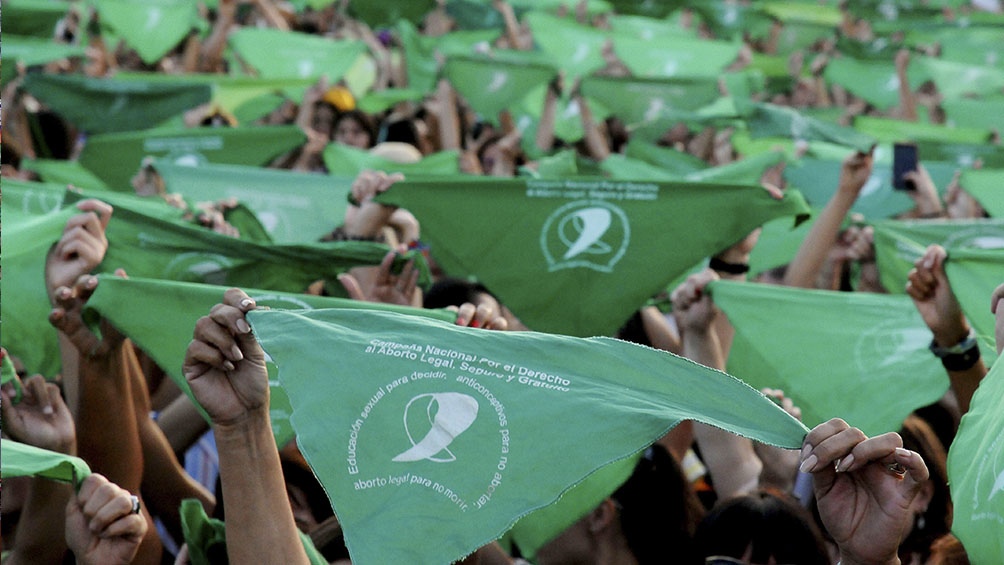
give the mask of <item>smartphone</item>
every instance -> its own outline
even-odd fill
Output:
[[[892,183],[894,188],[898,190],[915,190],[914,183],[903,178],[903,175],[908,172],[917,170],[918,166],[918,150],[916,144],[910,143],[894,143],[893,168],[893,176]]]

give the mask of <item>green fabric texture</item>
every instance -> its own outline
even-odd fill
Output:
[[[88,189],[108,190],[109,188],[104,182],[76,161],[45,159],[23,159],[21,163],[22,169],[35,172],[44,182],[65,185],[72,185],[79,188]]]
[[[379,2],[354,1],[349,4],[350,13],[355,17],[365,22],[372,27],[376,28],[391,25],[401,20],[406,20],[415,25],[419,24],[427,13],[433,10],[438,3],[434,0],[383,0]]]
[[[338,41],[315,35],[271,29],[242,28],[229,35],[228,43],[244,62],[254,69],[261,78],[307,78],[316,79],[324,75],[332,85],[338,82],[366,50],[365,44],[361,41],[350,40]]]
[[[45,257],[51,245],[59,240],[67,220],[77,212],[73,209],[56,210],[65,191],[63,187],[33,183],[20,183],[11,179],[3,179],[2,229],[0,236],[3,253],[3,275],[0,280],[0,297],[0,342],[10,353],[19,357],[29,372],[52,377],[58,373],[60,358],[56,332],[48,322],[48,315],[51,308],[44,284]]]
[[[86,54],[85,47],[79,46],[57,43],[48,38],[44,39],[30,36],[20,36],[5,32],[3,36],[3,48],[0,54],[0,83],[4,86],[17,75],[17,68],[19,64],[28,67],[42,65],[58,60],[82,57]]]
[[[89,137],[78,162],[115,190],[130,191],[130,179],[139,170],[143,157],[165,158],[176,163],[195,164],[206,162],[258,166],[267,164],[270,160],[303,144],[306,140],[305,134],[297,126],[250,126],[235,128],[199,128],[102,134]]]
[[[749,263],[751,275],[756,275],[765,271],[788,264],[795,256],[809,232],[821,208],[814,207],[811,218],[793,228],[790,221],[785,218],[779,218],[765,223],[760,236],[750,255]]]
[[[698,118],[697,110],[712,103],[720,97],[717,77],[644,78],[591,76],[582,79],[581,92],[592,102],[598,102],[607,110],[622,120],[629,129],[635,129],[645,125],[652,125],[655,129],[663,128],[660,134],[667,128],[681,120],[689,120]],[[591,104],[594,115],[598,113],[595,104]]]
[[[113,78],[93,78],[80,75],[58,75],[33,73],[27,76],[23,86],[30,93],[79,128],[89,133],[103,133],[133,131],[150,128],[167,119],[209,101],[211,96],[211,89],[206,85],[193,85],[182,83],[145,83],[134,81],[120,81]]]
[[[508,109],[524,97],[534,88],[548,83],[558,75],[558,71],[555,67],[537,62],[519,61],[512,57],[468,56],[455,55],[448,58],[443,69],[443,75],[475,110],[489,121],[496,122],[499,112]]]
[[[756,388],[780,388],[801,408],[806,426],[814,426],[834,417],[840,417],[870,436],[899,429],[904,418],[913,410],[936,401],[949,386],[945,371],[928,349],[932,334],[907,296],[808,290],[762,284],[719,281],[710,287],[714,301],[728,317],[736,332],[727,364],[729,372]]]
[[[564,80],[571,81],[578,77],[584,77],[605,66],[601,50],[608,37],[608,33],[593,27],[580,25],[571,17],[562,18],[542,11],[533,11],[525,15],[524,19],[531,29],[535,42],[551,60],[563,62],[561,66],[566,75]]]
[[[101,274],[98,287],[86,307],[105,317],[149,355],[193,402],[198,405],[182,372],[184,356],[197,320],[208,313],[213,306],[221,302],[227,287],[136,278],[124,279]],[[457,314],[444,310],[418,309],[343,299],[247,288],[242,288],[259,306],[272,309],[353,308],[391,311],[432,318],[449,322],[455,320]],[[270,417],[277,444],[283,446],[295,435],[288,421],[291,413],[285,391],[275,382],[274,367],[270,362],[271,384]],[[156,314],[151,316],[151,308],[156,308]]]
[[[614,462],[599,469],[563,494],[557,502],[533,512],[522,518],[515,524],[510,532],[522,555],[529,559],[533,559],[539,549],[545,545],[596,507],[628,480],[641,457],[641,452],[633,456]]]
[[[155,84],[176,82],[197,85],[209,85],[212,89],[212,103],[235,115],[241,112],[243,105],[258,101],[268,96],[288,92],[301,92],[315,82],[310,78],[268,78],[212,74],[162,74],[156,73],[119,71],[114,77],[123,81],[137,81]]]
[[[23,392],[20,381],[17,377],[16,371],[10,356],[5,349],[0,357],[0,385],[10,383],[15,392],[13,403],[16,404],[20,402],[23,396]]]
[[[226,527],[224,522],[214,518],[209,518],[200,502],[195,499],[184,499],[179,510],[184,540],[188,547],[190,561],[192,565],[216,565],[227,561],[226,544]],[[328,561],[323,557],[314,545],[309,536],[298,530],[297,533],[307,555],[309,562],[313,565],[328,565]]]
[[[852,94],[860,97],[880,110],[889,110],[899,104],[899,92],[900,82],[891,56],[884,61],[859,60],[845,56],[828,61],[823,75],[827,83],[839,85]],[[907,75],[911,89],[917,89],[925,80],[920,67],[913,66],[908,68]]]
[[[961,174],[960,185],[964,190],[975,198],[991,217],[998,218],[1004,218],[1004,169],[964,169]]]
[[[308,312],[255,311],[247,315],[257,337],[279,368],[279,379],[291,399],[299,447],[332,500],[354,563],[448,563],[501,536],[518,518],[553,501],[598,468],[642,450],[683,419],[696,419],[732,432],[787,448],[799,448],[807,429],[766,398],[734,378],[664,352],[608,338],[579,339],[528,332],[491,332],[390,313],[316,309]],[[554,449],[587,441],[591,449]]]
[[[1004,69],[980,66],[928,57],[918,57],[915,61],[911,61],[911,66],[916,65],[920,66],[924,73],[931,78],[944,98],[949,100],[972,96],[979,97],[995,94],[999,94],[1004,86]]]
[[[1004,132],[1004,97],[993,98],[942,100],[941,105],[945,112],[947,125],[953,126],[987,128],[994,129],[999,132]]]
[[[964,545],[969,559],[972,563],[1004,563],[1004,538],[1001,534],[1001,525],[1004,521],[1004,497],[1001,492],[1004,487],[1004,363],[996,363],[984,378],[973,396],[970,409],[963,417],[948,454],[948,477],[954,508],[952,531]]]
[[[2,441],[2,459],[0,459],[0,473],[5,478],[31,476],[69,483],[77,485],[92,472],[86,463],[80,458],[40,448],[5,438]]]
[[[915,207],[913,200],[904,191],[896,190],[892,187],[892,168],[891,163],[876,161],[872,172],[851,208],[852,212],[861,214],[870,220],[878,220],[893,217],[910,210]],[[788,185],[799,189],[813,206],[823,207],[833,196],[838,185],[842,163],[839,159],[804,157],[788,163],[783,173]],[[957,168],[953,164],[925,161],[924,165],[936,186],[945,187],[951,180]]]
[[[3,4],[4,36],[4,43],[7,39],[7,34],[19,36],[30,36],[43,38],[48,41],[52,40],[57,22],[65,16],[70,10],[72,5],[65,2],[46,0],[5,0]],[[8,54],[4,53],[4,58]]]
[[[981,356],[988,367],[996,362],[995,331],[995,318],[989,307],[990,297],[994,289],[1004,281],[1004,249],[992,249],[948,248],[949,259],[944,266],[953,292],[960,304],[962,310],[980,339]]]
[[[792,108],[764,103],[750,103],[750,113],[746,120],[749,129],[754,137],[776,136],[808,141],[824,141],[846,146],[866,153],[876,144],[876,140],[871,136],[858,132],[851,128],[835,125],[807,116]]]
[[[435,41],[419,33],[414,24],[406,20],[399,20],[394,28],[397,36],[402,45],[405,67],[408,79],[408,87],[424,93],[434,90],[438,76],[438,65],[434,56],[435,48]]]
[[[663,289],[665,284],[704,258],[725,249],[768,220],[784,216],[806,217],[809,211],[798,191],[788,191],[783,201],[773,200],[762,187],[750,185],[670,182],[587,180],[445,180],[397,183],[377,200],[407,208],[423,223],[423,240],[430,242],[432,254],[446,273],[456,276],[474,275],[533,330],[581,336],[610,335],[646,300]],[[494,223],[470,222],[475,217],[496,217]]]
[[[102,25],[110,28],[140,55],[141,59],[148,64],[154,64],[182,41],[199,22],[198,4],[196,0],[89,0],[97,9]]]
[[[159,160],[153,166],[163,179],[168,192],[181,194],[187,199],[204,201],[235,198],[253,211],[275,243],[283,244],[315,242],[341,224],[347,207],[347,200],[352,178],[233,165],[205,165],[190,167]]]
[[[401,172],[408,176],[421,175],[455,175],[460,172],[458,161],[459,153],[455,150],[443,151],[424,156],[416,163],[399,163],[373,154],[366,150],[336,143],[329,143],[325,148],[322,154],[322,158],[328,171],[332,175],[355,177],[359,172],[368,169],[390,172]]]
[[[664,35],[648,38],[617,33],[613,37],[613,49],[618,58],[626,65],[633,75],[638,77],[707,76],[716,77],[738,57],[740,43],[705,40],[684,36],[678,33],[670,35]]]
[[[986,249],[1004,249],[1004,219],[990,219],[976,220],[947,220],[934,222],[921,220],[887,221],[874,222],[876,259],[882,284],[890,292],[899,294],[904,293],[908,274],[916,260],[921,257],[929,245],[937,244],[947,249],[956,250],[965,248]]]
[[[334,281],[338,275],[355,266],[378,265],[389,249],[386,245],[370,242],[336,242],[284,245],[266,245],[229,237],[192,224],[150,214],[148,207],[139,207],[123,199],[118,199],[113,218],[105,232],[110,245],[98,272],[110,272],[123,267],[129,276],[268,289],[289,292],[302,292],[313,282],[319,279]],[[427,265],[418,253],[411,252],[406,256],[415,257],[420,273],[420,284],[428,284]],[[68,191],[66,198],[71,203],[85,197]],[[401,265],[405,258],[398,257],[396,264]],[[339,291],[336,282],[329,290]],[[95,198],[103,199],[101,194],[91,194]]]
[[[854,128],[863,133],[873,136],[882,143],[892,143],[905,140],[928,140],[949,143],[965,143],[972,144],[989,143],[992,133],[988,128],[968,127],[947,127],[939,125],[911,122],[893,119],[867,116],[859,116],[854,119]]]

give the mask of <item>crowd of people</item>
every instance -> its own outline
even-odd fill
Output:
[[[835,292],[907,294],[932,337],[930,363],[944,366],[946,393],[934,404],[916,407],[900,428],[870,437],[840,417],[812,423],[800,451],[778,449],[692,420],[680,423],[637,456],[627,479],[605,487],[599,502],[542,545],[523,541],[518,528],[461,560],[465,563],[721,563],[961,564],[994,558],[953,535],[953,513],[967,500],[952,500],[947,453],[993,360],[952,288],[947,245],[925,243],[902,289],[883,287],[872,226],[854,211],[875,175],[885,175],[881,148],[812,145],[813,137],[773,141],[784,157],[747,175],[777,200],[790,190],[784,168],[802,157],[841,154],[839,178],[816,207],[812,225],[786,262],[751,272],[751,256],[765,234],[758,228],[686,273],[669,273],[664,291],[625,315],[618,336],[725,372],[736,329],[715,302],[714,283],[723,280]],[[278,443],[269,410],[270,380],[265,357],[246,316],[259,306],[243,289],[219,287],[220,302],[192,325],[180,383],[109,320],[90,320],[86,305],[105,275],[130,276],[105,260],[116,211],[97,190],[89,190],[43,258],[49,329],[59,335],[59,375],[40,375],[4,340],[3,438],[81,458],[94,473],[69,485],[38,477],[3,476],[2,563],[175,563],[350,563],[352,558],[330,499],[294,440]],[[386,167],[358,171],[347,191],[348,207],[314,243],[373,242],[386,246],[382,263],[347,268],[333,281],[319,275],[301,293],[404,307],[453,310],[456,324],[482,331],[533,331],[500,290],[439,266],[436,247],[423,242],[421,215],[380,201],[396,184],[415,178],[407,169],[433,155],[450,154],[453,177],[539,178],[553,173],[556,154],[574,155],[561,174],[612,174],[602,165],[638,142],[640,126],[603,108],[581,90],[582,78],[561,72],[546,83],[532,128],[516,107],[485,116],[443,75],[425,92],[406,92],[422,65],[442,66],[442,51],[416,62],[403,26],[372,23],[349,3],[222,0],[197,6],[203,24],[153,63],[104,25],[97,10],[67,2],[45,41],[85,47],[85,53],[36,63],[4,58],[18,70],[3,86],[3,180],[48,181],[37,160],[76,161],[90,135],[21,86],[34,72],[112,80],[120,73],[228,75],[248,66],[228,49],[227,37],[240,29],[268,28],[366,44],[364,83],[323,74],[293,97],[279,97],[247,122],[216,101],[188,108],[171,128],[297,125],[305,140],[292,150],[275,151],[261,167],[327,175],[326,149],[335,144],[365,151]],[[780,44],[799,27],[756,2],[716,2],[714,7],[741,11],[750,23],[731,38],[742,45],[724,72],[739,73],[770,57],[789,67],[749,97],[849,127],[861,116],[947,129],[943,94],[933,80],[911,88],[911,58],[938,58],[938,47],[904,42],[905,29],[887,33],[840,1],[813,3],[842,16],[831,30],[787,53]],[[496,35],[471,47],[481,54],[540,50],[528,16],[538,10],[598,32],[610,30],[613,12],[582,3],[493,2],[432,1],[414,29],[424,41],[463,30],[464,16],[475,12]],[[689,112],[649,141],[695,171],[741,163],[759,150],[736,120],[698,120]],[[1001,167],[987,151],[985,161],[961,165],[948,186],[938,186],[923,163],[905,174],[910,202],[894,218],[958,225],[988,221],[990,208],[959,181],[962,169]],[[112,187],[185,209],[181,221],[234,238],[250,237],[231,200],[196,201],[171,194],[149,159],[136,163],[132,187]],[[899,102],[885,109],[823,76],[827,63],[879,38],[899,43],[872,56],[890,63]],[[700,40],[724,39],[728,29],[706,2],[661,13],[632,12]],[[999,2],[934,2],[920,3],[926,21],[951,22],[981,15],[1004,22]],[[996,355],[1004,348],[1004,254],[990,261],[998,270],[983,291],[996,322]],[[631,77],[634,73],[607,42],[594,76]],[[795,419],[802,419],[794,390],[762,390]],[[225,536],[193,535],[193,514],[225,522]],[[362,101],[382,93],[404,97],[378,110],[364,110]],[[772,16],[764,34],[754,34],[754,17]],[[30,325],[4,317],[5,333]],[[721,99],[742,96],[721,80]],[[999,147],[1000,132],[992,131],[983,148]]]

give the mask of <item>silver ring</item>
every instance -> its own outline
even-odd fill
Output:
[[[131,505],[131,514],[139,514],[141,510],[140,498],[136,495],[130,495]]]
[[[886,465],[887,470],[895,475],[902,477],[906,475],[907,471],[905,467],[901,463],[896,462]]]

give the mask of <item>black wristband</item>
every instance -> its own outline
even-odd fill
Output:
[[[720,259],[717,257],[712,257],[709,262],[709,266],[712,270],[723,273],[735,275],[739,275],[748,273],[750,269],[749,264],[745,263],[730,263]]]
[[[945,369],[949,371],[953,371],[957,372],[969,370],[980,360],[980,353],[978,343],[974,343],[970,348],[960,353],[952,353],[941,357],[941,361]]]

